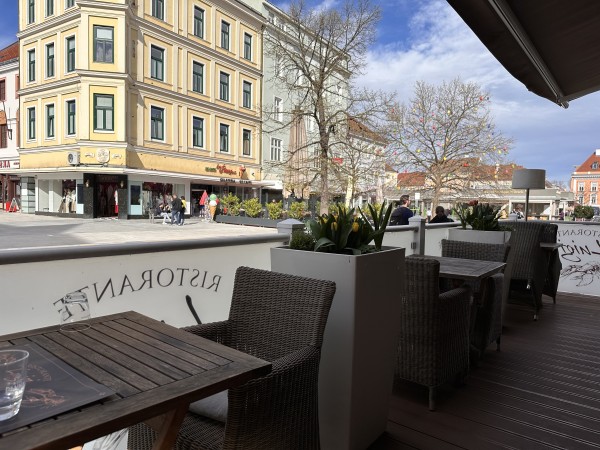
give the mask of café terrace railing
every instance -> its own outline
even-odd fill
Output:
[[[8,250],[0,253],[0,265],[3,313],[0,317],[0,329],[3,334],[44,326],[54,325],[59,321],[58,309],[65,294],[81,290],[88,295],[92,317],[133,310],[176,326],[190,325],[196,321],[186,301],[187,296],[203,323],[227,318],[236,267],[243,265],[271,270],[269,248],[285,244],[288,234],[264,234],[247,237],[200,239],[166,242],[142,242],[105,245]],[[560,251],[563,268],[558,291],[597,295],[600,284],[600,223],[559,221],[558,241],[564,244]],[[449,228],[459,226],[457,223],[428,225],[420,218],[413,218],[410,225],[389,227],[383,245],[404,247],[407,254],[441,255],[441,239],[447,238]]]

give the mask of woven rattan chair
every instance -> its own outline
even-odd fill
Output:
[[[522,303],[532,307],[534,311],[534,320],[538,319],[538,312],[542,305],[542,295],[546,276],[548,269],[548,262],[540,246],[548,225],[541,221],[517,221],[508,223],[513,229],[509,243],[512,249],[509,260],[510,280],[510,286],[509,301],[513,303]]]
[[[318,393],[318,372],[324,328],[335,291],[335,283],[245,267],[239,267],[236,273],[229,320],[184,328],[189,332],[199,335],[271,362],[274,366],[270,375],[250,381],[242,386],[228,391],[226,421],[215,420],[189,412],[177,436],[176,449],[319,449]],[[140,424],[130,429],[129,450],[150,448],[155,433],[148,426]]]
[[[500,273],[488,278],[485,285],[485,295],[479,295],[481,290],[478,282],[470,284],[476,295],[471,307],[471,333],[470,338],[472,349],[473,347],[480,357],[491,342],[496,342],[496,350],[500,350],[502,326],[502,312],[505,278],[504,274]],[[510,244],[497,244],[455,241],[443,239],[442,244],[442,256],[489,261],[507,262],[510,249]]]
[[[395,381],[406,380],[429,387],[429,409],[434,411],[436,388],[448,382],[464,379],[468,373],[469,367],[469,304],[471,291],[468,285],[440,294],[439,287],[439,262],[425,257],[411,256],[406,259],[406,275],[401,301],[401,318],[399,326],[399,341],[395,374]]]
[[[556,297],[562,266],[558,250],[555,250],[545,255],[548,262],[548,268],[545,277],[543,290],[543,294],[547,295],[553,298],[553,302],[556,303]],[[558,225],[554,224],[545,224],[541,242],[548,243],[556,243],[557,241]]]

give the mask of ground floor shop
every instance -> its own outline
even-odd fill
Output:
[[[188,205],[186,213],[192,215],[200,215],[202,195],[216,194],[219,198],[231,193],[243,199],[261,197],[261,189],[269,183],[225,178],[196,177],[189,175],[158,174],[132,170],[121,172],[90,172],[30,173],[21,174],[21,188],[25,197],[24,213],[95,218],[116,218],[123,219],[148,217],[149,213],[161,204],[170,204],[174,194],[185,198]]]

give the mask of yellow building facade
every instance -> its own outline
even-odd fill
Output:
[[[187,214],[196,212],[203,192],[221,194],[232,192],[243,198],[257,196],[264,183],[261,179],[261,142],[262,30],[264,19],[259,13],[237,1],[168,0],[19,0],[20,80],[20,122],[21,132],[20,167],[23,193],[35,196],[35,206],[24,212],[81,214],[88,217],[118,216],[122,218],[142,216],[175,193],[188,199]]]

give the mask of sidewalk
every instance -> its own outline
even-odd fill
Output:
[[[10,213],[0,210],[0,234],[3,244],[2,250],[22,248],[31,248],[57,246],[107,244],[129,242],[153,242],[157,241],[239,236],[277,233],[277,229],[257,227],[230,225],[204,221],[196,217],[186,218],[184,226],[162,225],[162,218],[158,218],[152,223],[147,219],[123,220],[108,218],[89,219],[42,216],[17,212]]]

